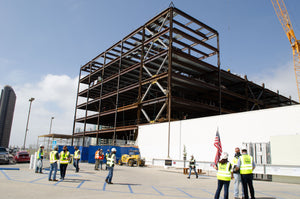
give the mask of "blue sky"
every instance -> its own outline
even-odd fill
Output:
[[[78,75],[80,66],[84,64],[117,42],[169,6],[170,0],[109,0],[0,0],[0,86],[9,85],[15,89],[17,100],[10,144],[22,145],[25,129],[30,96],[37,98],[33,103],[27,144],[35,144],[37,135],[49,133],[50,117],[55,116],[51,132],[58,133],[71,134]],[[247,75],[249,79],[260,84],[264,82],[267,88],[274,90],[279,89],[281,93],[287,96],[292,95],[293,99],[297,100],[297,93],[293,70],[292,53],[289,43],[275,13],[270,0],[212,0],[208,1],[200,0],[173,0],[174,5],[178,8],[218,31],[220,35],[221,67],[226,70],[230,68],[233,73]],[[300,13],[296,11],[300,6],[300,0],[285,0],[296,35],[300,39]]]

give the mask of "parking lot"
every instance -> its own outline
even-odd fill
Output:
[[[48,169],[49,163],[44,162],[45,169],[43,174],[35,173],[33,169],[29,169],[29,164],[4,165],[0,165],[0,184],[1,198],[21,198],[25,199],[40,198],[46,199],[49,198],[68,198],[72,197],[81,198],[101,197],[124,198],[213,198],[216,189],[217,183],[216,177],[204,175],[200,175],[198,179],[193,176],[187,180],[187,176],[182,174],[181,170],[147,167],[139,168],[135,167],[117,166],[114,171],[113,184],[109,185],[104,182],[107,172],[104,170],[94,171],[94,164],[80,163],[80,173],[75,173],[74,166],[69,164],[65,180],[56,182],[48,181]],[[300,185],[258,181],[254,181],[254,186],[256,194],[256,198],[276,198],[287,199],[300,198]],[[233,198],[233,180],[230,186],[230,198]],[[3,168],[12,169],[20,169],[18,170],[2,170]],[[59,180],[59,171],[57,177]]]

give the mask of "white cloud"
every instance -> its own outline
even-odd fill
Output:
[[[10,145],[15,145],[22,146],[24,141],[25,132],[29,106],[29,98],[34,97],[35,99],[32,104],[29,122],[28,133],[26,140],[26,146],[37,143],[37,139],[39,135],[48,134],[50,129],[50,123],[51,117],[54,117],[51,133],[68,134],[72,134],[76,95],[77,90],[78,78],[73,79],[65,75],[53,75],[49,74],[41,79],[41,81],[35,84],[28,84],[12,86],[17,96],[10,141]]]
[[[257,83],[265,83],[265,87],[275,92],[277,92],[278,89],[280,94],[287,97],[291,96],[293,100],[297,101],[298,102],[299,101],[297,87],[295,78],[294,67],[292,62],[288,62],[288,63],[277,67],[272,70],[266,71],[261,74],[257,75],[254,77],[250,77],[250,80],[252,80]]]

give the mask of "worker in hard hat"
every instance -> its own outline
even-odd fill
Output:
[[[107,162],[107,158],[110,153],[110,150],[108,148],[107,151],[105,154],[105,158],[106,162]],[[106,165],[106,166],[105,170],[109,169],[107,168],[107,164]]]
[[[79,163],[81,156],[80,151],[76,145],[74,148],[75,152],[74,150],[74,155],[73,160],[74,158],[73,163],[74,168],[75,166],[76,171],[74,172],[79,172]]]
[[[228,199],[229,197],[229,187],[231,179],[232,178],[233,178],[231,171],[232,164],[228,161],[228,154],[227,152],[223,152],[220,159],[221,159],[214,167],[214,168],[219,171],[217,172],[218,186],[215,195],[214,199],[219,199],[220,195],[223,186],[224,184],[224,199]]]
[[[238,169],[240,170],[241,178],[242,183],[244,192],[245,199],[249,199],[248,191],[248,187],[249,187],[251,198],[255,198],[255,192],[253,186],[253,170],[254,170],[256,166],[253,160],[253,157],[247,154],[247,149],[242,149],[242,156],[240,156],[240,157],[237,164],[236,169]]]
[[[198,175],[196,169],[196,160],[195,160],[193,155],[191,155],[191,159],[189,163],[189,176],[186,178],[190,179],[190,176],[193,169],[194,171],[197,179],[198,177]]]
[[[109,184],[113,184],[112,181],[114,166],[116,162],[116,157],[115,152],[116,154],[116,149],[114,148],[112,148],[111,152],[107,157],[107,163],[106,161],[107,168],[109,172],[105,180],[105,182]]]
[[[64,180],[67,168],[70,158],[70,154],[67,148],[67,146],[64,146],[63,149],[64,150],[60,152],[60,177],[61,175],[60,179],[63,180]]]
[[[44,146],[41,144],[37,152],[37,156],[36,157],[37,161],[36,170],[35,168],[35,173],[42,173],[43,164],[44,152]]]
[[[59,181],[57,180],[56,180],[56,176],[58,165],[58,163],[57,165],[59,159],[58,148],[59,147],[55,146],[53,151],[50,152],[50,168],[48,180],[51,181]],[[51,177],[53,171],[54,171],[53,176],[52,180]]]

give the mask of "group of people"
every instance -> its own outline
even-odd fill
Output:
[[[100,169],[103,170],[103,168],[102,166],[104,161],[104,157],[106,160],[106,164],[105,170],[108,170],[108,174],[105,180],[106,183],[109,184],[113,184],[112,181],[114,167],[117,161],[116,160],[116,149],[114,148],[111,149],[111,154],[109,149],[108,149],[104,156],[104,154],[102,149],[98,148],[98,149],[95,153],[95,170],[99,170],[99,166],[100,164]]]
[[[255,199],[255,194],[253,186],[253,173],[252,173],[256,166],[253,160],[253,157],[247,154],[247,149],[242,149],[242,153],[241,155],[240,150],[237,146],[235,149],[235,154],[232,163],[228,162],[228,153],[224,152],[221,157],[217,165],[214,166],[217,171],[218,186],[215,195],[215,199],[219,199],[222,188],[224,185],[224,199],[228,199],[229,195],[228,192],[231,179],[233,178],[235,179],[234,186],[234,198],[237,199],[239,198],[239,186],[242,182],[242,199],[249,199],[248,188],[249,187],[251,199]]]
[[[68,146],[64,146],[62,151],[58,154],[58,148],[56,145],[53,150],[53,151],[50,152],[49,162],[50,160],[50,168],[48,180],[51,181],[59,181],[56,179],[56,175],[58,168],[58,162],[60,166],[60,180],[64,180],[66,173],[67,167],[69,163],[71,160],[70,153],[67,147]],[[44,146],[40,144],[40,147],[37,153],[37,163],[35,172],[38,173],[42,173],[44,154]],[[73,158],[73,164],[75,168],[75,172],[79,172],[79,163],[81,155],[80,154],[80,150],[75,145],[74,150],[75,150]],[[52,174],[53,172],[53,176],[52,178]]]
[[[235,149],[235,154],[232,163],[229,162],[227,152],[223,152],[221,157],[218,163],[214,167],[217,171],[218,186],[215,195],[214,199],[219,199],[221,191],[224,185],[224,199],[228,199],[229,195],[229,187],[231,179],[235,178],[234,187],[234,197],[235,199],[239,198],[239,186],[242,182],[242,199],[249,199],[248,191],[248,187],[249,187],[251,198],[255,199],[253,184],[253,175],[252,173],[256,166],[253,160],[252,156],[247,154],[247,149],[242,149],[242,153],[241,155],[240,150],[237,146]],[[67,148],[67,146],[64,146],[62,151],[59,154],[57,145],[50,153],[50,164],[49,181],[59,181],[56,178],[58,163],[59,160],[60,166],[60,172],[61,180],[64,180],[66,172],[66,170],[70,160],[70,153]],[[106,161],[106,168],[109,172],[105,180],[105,182],[109,184],[113,184],[112,181],[114,167],[116,163],[116,149],[112,148],[111,153],[109,153],[109,149],[105,155]],[[44,146],[41,145],[37,153],[37,158],[38,162],[35,173],[39,173],[38,172],[42,173],[42,169],[44,154]],[[99,148],[95,154],[95,170],[99,170],[99,163],[102,171],[102,167],[104,158],[103,150]],[[73,164],[76,169],[76,172],[79,172],[80,151],[75,145],[74,149],[75,149],[73,160]],[[192,154],[189,164],[190,169],[188,179],[190,179],[191,172],[194,170],[197,179],[198,175],[196,169],[196,161]],[[53,172],[53,177],[51,180],[52,173]]]
[[[58,163],[60,163],[60,180],[64,180],[66,173],[67,167],[71,160],[72,160],[68,149],[67,146],[64,146],[62,151],[58,154],[58,148],[56,145],[53,150],[53,151],[50,152],[50,158],[49,156],[50,164],[50,169],[48,179],[50,181],[58,181],[56,178],[57,171],[58,167]],[[105,182],[109,184],[113,184],[112,181],[114,167],[116,163],[116,149],[112,147],[111,152],[108,149],[106,155],[105,153],[106,163],[106,170],[108,170],[108,174],[105,180]],[[35,172],[38,173],[42,173],[44,154],[44,146],[40,144],[40,148],[37,152],[37,163]],[[79,172],[79,162],[81,157],[80,152],[80,151],[76,145],[74,148],[73,164],[75,168],[75,172]],[[96,151],[95,156],[96,161],[95,166],[95,170],[99,170],[99,163],[101,166],[101,171],[104,158],[104,154],[100,148]],[[53,176],[52,178],[52,174],[53,172]]]
[[[235,154],[232,163],[229,162],[228,157],[228,153],[226,152],[222,153],[221,157],[218,163],[214,167],[217,171],[218,186],[215,195],[214,199],[219,199],[221,191],[224,185],[224,199],[228,199],[229,195],[228,193],[229,189],[230,182],[234,177],[234,198],[237,199],[239,198],[239,187],[242,183],[242,199],[249,199],[248,188],[249,187],[251,199],[255,199],[255,195],[253,185],[253,175],[252,173],[256,166],[253,160],[252,156],[247,154],[247,149],[242,149],[242,155],[240,152],[240,148],[236,147],[235,150]],[[189,176],[186,178],[190,179],[191,173],[193,169],[195,173],[197,179],[198,177],[196,169],[196,161],[192,154],[189,164]]]
[[[105,158],[107,162],[107,158],[110,153],[110,151],[108,148],[106,153],[104,156],[103,150],[99,148],[98,149],[95,153],[95,168],[93,169],[98,170],[99,170],[99,166],[100,164],[100,169],[103,170],[102,164],[103,166],[104,158]],[[106,171],[107,169],[107,164],[105,169]]]

